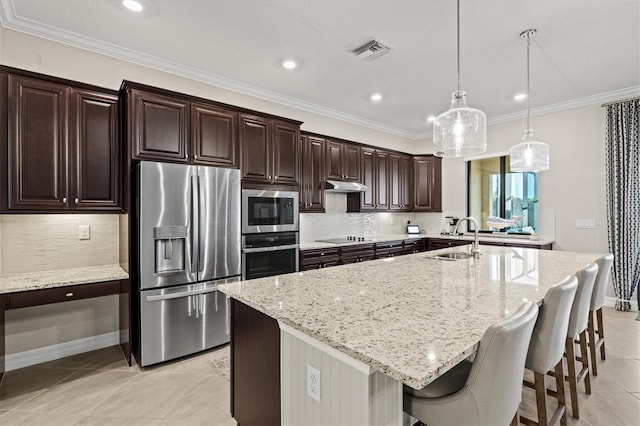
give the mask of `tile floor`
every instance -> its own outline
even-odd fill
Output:
[[[112,347],[6,373],[0,388],[0,425],[236,425],[229,413],[229,383],[209,363],[228,353],[228,345],[199,355],[142,370],[136,366],[127,367],[118,347]],[[592,378],[592,395],[586,395],[582,383],[579,389],[581,418],[577,421],[568,416],[570,425],[640,425],[640,321],[635,321],[637,313],[624,313],[605,308],[605,325],[607,352],[607,360],[598,362],[599,374]],[[530,416],[535,406],[533,390],[525,389],[520,411]]]

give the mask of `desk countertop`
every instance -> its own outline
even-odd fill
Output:
[[[469,251],[467,247],[459,247],[252,280],[221,286],[220,290],[243,303],[328,345],[414,388],[421,388],[474,352],[481,337],[487,327],[513,313],[526,300],[541,301],[547,289],[602,255],[520,248],[483,246],[481,258],[455,261],[436,260],[432,257],[439,252]]]
[[[130,275],[119,265],[105,265],[99,266],[65,269],[43,271],[4,275],[0,275],[0,294],[31,290],[34,290],[100,282],[127,279]]]

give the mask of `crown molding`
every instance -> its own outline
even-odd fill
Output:
[[[411,140],[416,141],[432,138],[433,131],[413,132],[382,124],[368,119],[258,87],[194,68],[189,67],[109,43],[43,24],[16,15],[13,0],[0,0],[0,25],[5,28],[33,35],[104,55],[194,80],[297,109],[320,115]],[[640,95],[640,85],[627,88],[571,100],[531,109],[530,114],[534,116],[595,104],[608,102]],[[504,123],[526,117],[526,110],[488,118],[488,125]]]

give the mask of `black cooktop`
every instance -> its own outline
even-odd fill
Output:
[[[345,237],[343,238],[338,238],[319,240],[315,240],[318,242],[337,244],[345,244],[357,242],[368,242],[372,240],[362,237]]]

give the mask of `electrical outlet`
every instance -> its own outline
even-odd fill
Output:
[[[584,229],[594,229],[595,227],[595,220],[591,219],[576,219],[575,223],[575,227],[577,228]]]
[[[81,240],[89,240],[90,238],[90,226],[88,225],[79,225],[78,230],[78,239]]]
[[[307,395],[309,396],[318,402],[320,402],[321,388],[321,375],[320,371],[310,365],[307,364]]]

